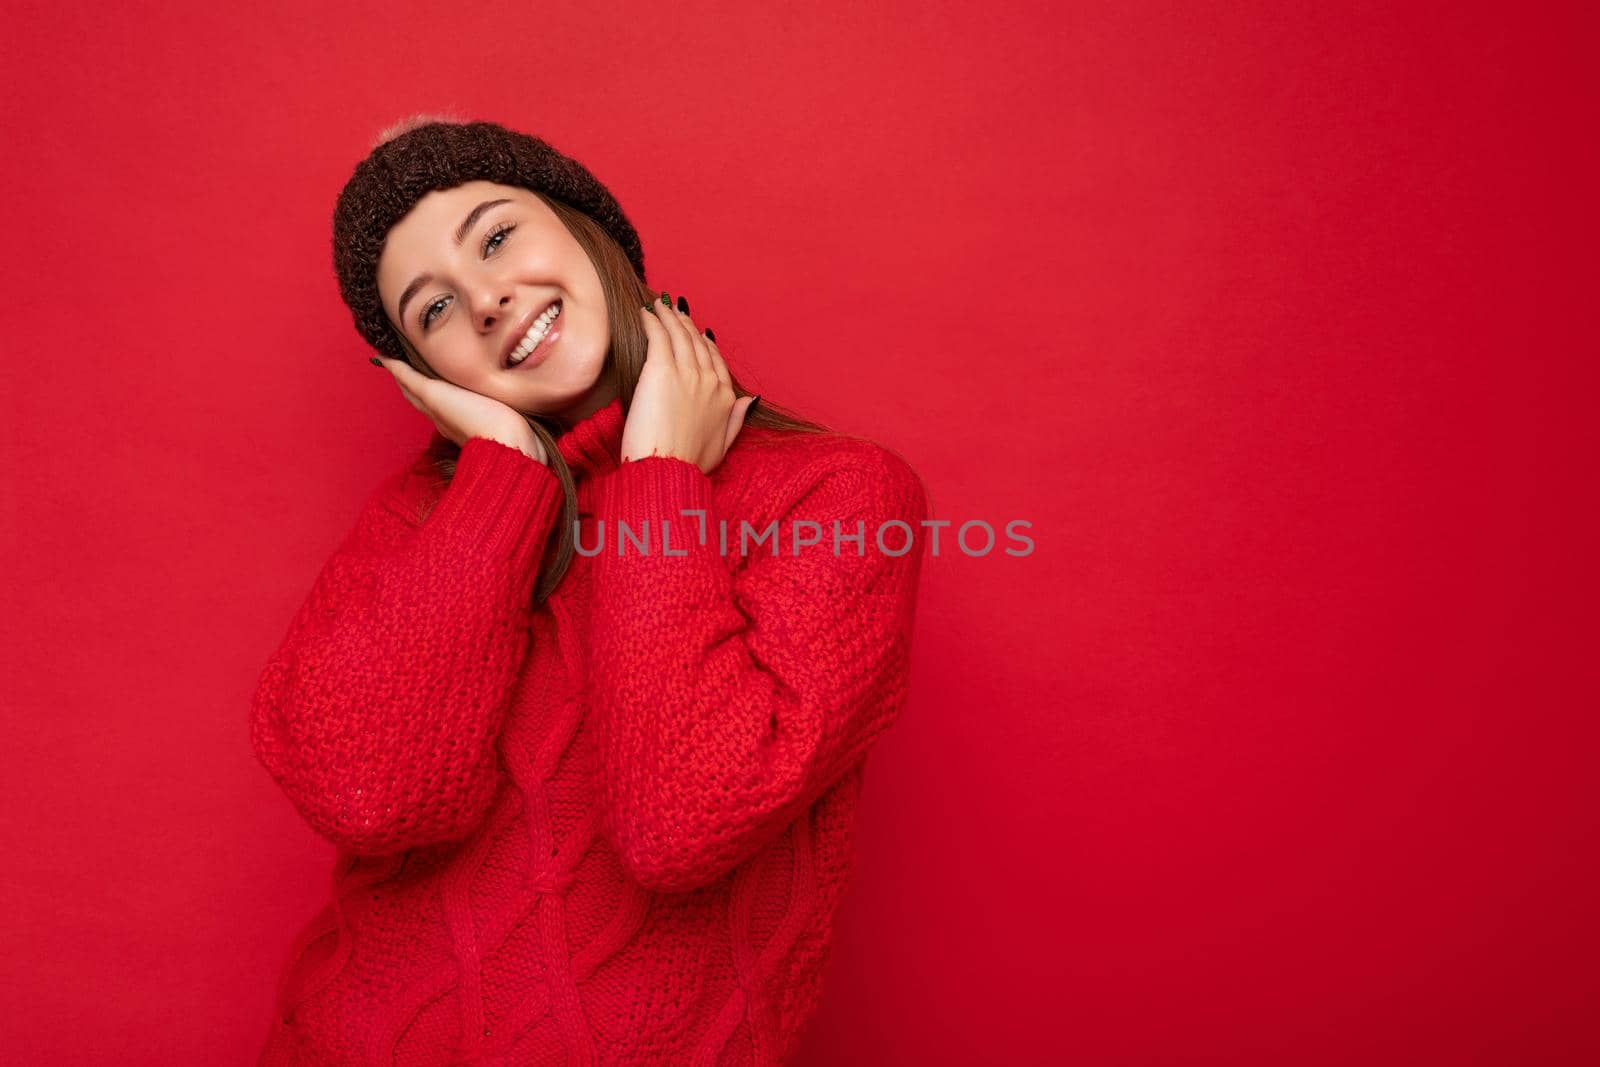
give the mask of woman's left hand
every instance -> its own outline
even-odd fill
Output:
[[[634,391],[621,442],[620,457],[624,462],[654,455],[676,457],[693,463],[707,475],[720,463],[743,426],[745,416],[755,397],[736,397],[726,365],[715,344],[698,331],[688,314],[656,299],[649,310],[640,309],[648,339],[647,356]]]

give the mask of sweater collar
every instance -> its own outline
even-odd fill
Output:
[[[606,406],[579,421],[556,439],[557,445],[575,480],[602,475],[620,467],[620,448],[625,422],[620,396]]]

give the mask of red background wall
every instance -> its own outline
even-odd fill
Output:
[[[58,1064],[252,1062],[289,939],[325,895],[333,850],[303,826],[248,749],[247,710],[257,673],[368,490],[427,439],[428,427],[366,359],[331,277],[328,222],[335,193],[378,129],[409,111],[446,108],[534,132],[581,159],[612,187],[642,233],[652,283],[684,294],[753,386],[814,416],[894,445],[928,478],[939,518],[1031,521],[1032,556],[928,559],[910,708],[870,761],[858,875],[804,1063],[1574,1063],[1595,1055],[1593,521],[1593,223],[1595,95],[1579,6],[1170,4],[513,5],[343,4],[53,7],[11,3],[3,58],[4,184],[5,698],[11,755],[0,781],[5,926],[0,1062]]]

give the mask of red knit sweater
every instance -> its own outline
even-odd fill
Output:
[[[926,501],[913,471],[889,450],[854,438],[777,433],[748,426],[710,476],[677,457],[617,461],[624,419],[616,401],[558,439],[577,484],[582,549],[549,601],[534,610],[531,591],[561,514],[561,486],[548,467],[488,438],[468,439],[448,487],[432,484],[426,457],[383,482],[322,572],[261,677],[250,717],[253,751],[313,829],[337,846],[332,899],[296,939],[279,983],[277,1012],[262,1065],[623,1063],[766,1064],[786,1062],[817,1000],[835,912],[852,866],[851,835],[867,751],[903,706]],[[775,520],[779,541],[755,541]]]

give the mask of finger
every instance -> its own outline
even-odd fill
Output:
[[[731,412],[723,447],[724,455],[731,448],[735,440],[743,428],[745,417],[758,396],[753,396],[739,398]]]
[[[415,370],[404,359],[382,358],[383,365],[389,370],[396,382],[402,389],[407,390],[414,394],[421,395],[429,379]]]
[[[406,360],[397,359],[387,361],[392,371],[400,381],[416,392],[420,385],[434,380],[425,375],[412,366]]]
[[[450,435],[435,414],[428,406],[412,393],[402,387],[402,393],[415,409],[429,421],[437,433],[449,439]]]
[[[691,345],[678,313],[670,304],[663,304],[659,299],[651,306],[658,320],[662,325],[670,341],[673,359],[680,371],[686,374],[693,374],[697,372],[697,366]]]
[[[426,414],[426,410],[420,400],[408,389],[404,385],[400,385],[399,388],[404,398],[417,410],[422,411]]]
[[[648,341],[646,356],[646,364],[656,359],[671,368],[676,365],[670,339],[665,327],[652,308],[641,308],[640,314],[642,318]]]
[[[723,386],[732,389],[731,373],[728,368],[725,360],[722,356],[714,341],[701,334],[701,339],[707,348],[713,372]]]
[[[676,315],[683,326],[697,366],[701,373],[709,378],[716,375],[710,359],[710,354],[706,347],[704,338],[700,334],[689,312],[687,301],[681,294],[673,307]]]
[[[722,381],[721,376],[717,374],[713,355],[708,341],[696,328],[685,314],[685,322],[690,344],[694,351],[697,365],[702,375],[708,380]]]
[[[385,368],[390,371],[392,378],[404,397],[415,406],[420,407],[420,403],[415,391],[408,385],[407,374],[414,378],[421,378],[404,361],[380,357]]]
[[[715,381],[715,373],[710,361],[710,355],[703,338],[693,331],[692,326],[687,326],[685,344],[690,354],[690,358],[694,367],[702,378],[709,383]]]

